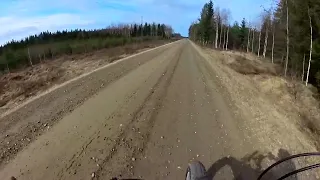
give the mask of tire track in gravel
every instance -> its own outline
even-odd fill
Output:
[[[112,68],[108,68],[109,71],[105,70],[101,70],[68,84],[64,87],[59,88],[49,93],[41,98],[35,100],[26,105],[15,112],[0,118],[0,131],[2,132],[0,135],[0,167],[7,163],[21,151],[25,147],[35,140],[37,137],[46,132],[54,125],[65,116],[84,103],[89,98],[96,94],[101,90],[107,87],[111,83],[121,78],[139,66],[148,62],[168,51],[168,47],[164,47],[151,53],[138,55],[140,57],[134,57],[131,61],[116,63]],[[152,58],[141,58],[145,56],[152,56]]]
[[[115,149],[116,151],[117,144],[121,144],[120,140],[124,138],[119,137],[130,129],[128,124],[131,124],[134,119],[133,116],[141,110],[134,110],[138,108],[140,109],[143,108],[143,102],[149,94],[150,90],[148,87],[155,87],[154,84],[158,83],[158,78],[163,78],[162,74],[164,74],[165,68],[169,65],[170,61],[173,57],[177,53],[179,46],[167,51],[167,55],[162,54],[163,58],[158,58],[151,61],[157,62],[158,66],[153,66],[155,67],[153,75],[149,76],[146,81],[148,85],[143,87],[143,92],[147,92],[148,94],[144,93],[141,94],[141,87],[133,90],[128,94],[124,97],[118,100],[121,105],[113,112],[104,118],[105,119],[100,125],[101,128],[94,130],[93,128],[94,133],[87,137],[88,134],[84,133],[80,134],[81,138],[86,138],[79,150],[75,151],[65,164],[64,168],[60,168],[60,169],[56,174],[59,179],[65,179],[66,175],[71,177],[78,176],[85,171],[89,171],[96,172],[97,167],[92,166],[86,170],[83,169],[83,162],[89,157],[95,157],[94,161],[101,166],[103,160],[107,157],[111,157]],[[117,130],[118,128],[114,126],[114,122],[118,124],[120,119],[124,125],[120,128],[121,130]],[[127,114],[130,115],[128,119],[126,116]],[[112,132],[110,135],[107,131]],[[99,148],[99,152],[95,151]],[[133,101],[139,102],[138,104]],[[131,107],[137,107],[134,109]],[[138,113],[137,117],[140,115]],[[105,148],[103,147],[108,146]]]
[[[120,176],[124,173],[126,174],[128,173],[133,174],[132,169],[132,164],[136,159],[136,157],[140,156],[144,151],[145,147],[149,141],[149,137],[153,127],[155,121],[155,117],[160,109],[162,108],[162,103],[167,92],[168,87],[170,86],[173,75],[176,69],[182,53],[181,47],[178,52],[162,75],[152,89],[143,103],[138,110],[133,113],[133,116],[130,122],[116,140],[116,142],[111,151],[109,155],[104,159],[102,164],[99,168],[95,173],[96,179],[109,179],[115,176]],[[127,169],[123,169],[124,166]]]

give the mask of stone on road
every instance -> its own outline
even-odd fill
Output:
[[[215,83],[217,77],[193,45],[189,40],[182,40],[166,46],[162,47],[156,51],[145,52],[153,55],[137,56],[141,60],[127,64],[122,62],[122,67],[131,66],[136,62],[137,68],[124,72],[120,71],[113,74],[121,74],[118,78],[110,80],[111,83],[105,84],[102,89],[68,114],[44,133],[16,155],[14,159],[1,167],[0,179],[8,179],[13,176],[19,179],[31,179],[35,180],[62,179],[74,180],[85,179],[109,179],[115,177],[124,178],[161,179],[183,179],[188,163],[193,160],[200,160],[208,169],[215,161],[225,157],[242,157],[248,152],[252,152],[254,139],[246,140],[246,135],[237,119],[231,110],[229,99],[224,97]],[[99,78],[109,73],[110,68],[99,71]],[[225,176],[231,176],[230,170],[225,170]],[[103,81],[109,82],[107,78]],[[125,61],[130,62],[130,58]]]

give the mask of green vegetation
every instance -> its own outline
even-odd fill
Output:
[[[283,75],[292,77],[320,87],[320,20],[320,0],[280,0],[276,7],[277,8],[261,9],[261,16],[257,17],[258,21],[248,22],[244,19],[241,23],[235,21],[232,25],[229,21],[229,14],[227,10],[220,11],[217,7],[213,13],[214,8],[211,0],[204,5],[200,15],[200,19],[191,24],[189,31],[189,38],[197,43],[226,50],[232,49],[254,53],[259,57],[266,58],[272,62],[280,65],[283,69]]]
[[[28,37],[23,40],[17,41],[13,40],[2,46],[0,46],[0,72],[7,71],[9,72],[15,69],[19,69],[28,66],[32,66],[46,60],[50,60],[62,55],[68,55],[84,53],[95,51],[104,48],[109,48],[131,43],[135,43],[157,39],[168,39],[177,34],[173,34],[173,30],[169,25],[150,23],[145,23],[144,25],[140,24],[112,26],[104,29],[92,30],[83,30],[79,29],[68,31],[58,31],[54,33],[48,32],[43,32],[37,35],[33,35]]]

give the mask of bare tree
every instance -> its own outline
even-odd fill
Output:
[[[273,64],[274,62],[274,55],[275,39],[275,18],[273,4],[274,6],[274,1],[272,1],[271,12],[270,24],[272,28],[272,45],[271,60]]]
[[[290,44],[289,35],[289,13],[288,0],[286,0],[286,33],[287,31],[286,36],[286,53],[285,68],[284,76],[286,77],[287,73],[288,66],[289,56],[289,42]]]
[[[247,28],[249,29],[248,33],[247,46],[247,53],[249,53],[250,39],[251,28]]]
[[[227,31],[227,35],[226,46],[226,50],[228,50],[229,36],[229,32],[230,26],[228,24]]]
[[[305,69],[305,61],[306,57],[304,53],[302,68],[302,83],[304,81]]]
[[[255,33],[255,28],[252,28],[252,45],[251,50],[252,54],[254,51],[254,47]]]
[[[267,11],[267,13],[265,17],[265,24],[266,22],[265,27],[266,25],[265,30],[265,38],[264,45],[263,56],[265,59],[266,55],[267,48],[268,42],[269,29],[270,15],[270,11]]]
[[[274,54],[275,40],[275,31],[274,22],[272,25],[272,56],[271,54],[272,58],[272,63],[274,63]]]
[[[226,40],[226,28],[224,28],[223,35],[224,36],[223,39],[223,50],[225,50]]]
[[[219,20],[220,16],[219,18],[220,14],[218,6],[216,9],[216,18],[215,16],[216,24],[216,28],[215,43],[215,48],[218,48],[218,44],[219,32]]]
[[[308,84],[309,76],[311,63],[312,57],[313,44],[312,46],[313,40],[312,41],[313,36],[312,31],[313,31],[312,22],[310,11],[310,8],[308,4],[308,14],[309,18],[310,32],[310,47],[309,60],[307,73],[306,78],[306,87]]]
[[[231,14],[229,10],[225,9],[224,8],[221,12],[220,17],[221,15],[221,25],[223,28],[223,45],[222,47],[224,51],[226,48],[227,35],[229,19],[230,14]],[[222,31],[220,31],[221,36],[220,34],[221,37],[222,35]]]
[[[259,38],[258,45],[258,57],[260,57],[260,53],[261,43],[261,35],[262,27],[262,23],[260,26]]]
[[[226,29],[227,33],[226,31],[226,37],[225,50],[228,50],[229,36],[229,32],[230,28],[229,23],[229,19],[231,15],[231,13],[229,9],[228,8],[225,12],[225,17],[224,17],[227,30]]]
[[[264,45],[263,56],[265,59],[266,55],[267,48],[268,42],[268,33],[269,35],[268,29],[268,25],[266,28],[265,37]]]
[[[219,18],[220,23],[219,21],[220,25],[220,31],[219,44],[219,49],[221,47],[222,39],[223,23],[222,20],[221,12]]]

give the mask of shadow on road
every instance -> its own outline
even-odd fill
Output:
[[[230,179],[239,180],[256,180],[259,176],[265,169],[269,165],[292,155],[289,152],[283,149],[279,149],[278,153],[275,157],[272,153],[263,154],[257,151],[254,152],[246,156],[239,160],[233,157],[225,157],[220,159],[213,164],[207,170],[206,176],[199,179],[206,179],[204,180],[211,179],[215,180],[217,179],[232,180]],[[261,180],[276,180],[286,174],[295,170],[296,170],[296,166],[292,160],[288,160],[272,168],[269,172],[265,174]],[[297,175],[293,175],[285,179],[288,180],[298,180]],[[227,172],[223,170],[225,167],[229,167],[232,171],[232,172],[229,171]],[[111,180],[119,180],[116,177]],[[269,161],[268,165],[265,161]],[[128,179],[120,179],[122,180],[130,180]]]
[[[225,157],[217,161],[207,170],[207,174],[210,179],[214,179],[220,170],[226,166],[230,167],[233,173],[233,179],[238,180],[256,180],[266,167],[262,168],[263,162],[268,161],[275,162],[287,157],[290,156],[289,152],[281,148],[278,152],[277,156],[275,156],[270,153],[262,154],[257,151],[253,153],[246,156],[239,160],[233,157]],[[292,171],[296,170],[294,162],[289,160],[275,167],[262,177],[263,180],[271,180],[279,178],[284,175]],[[297,180],[297,176],[294,175],[287,178],[286,180]]]

